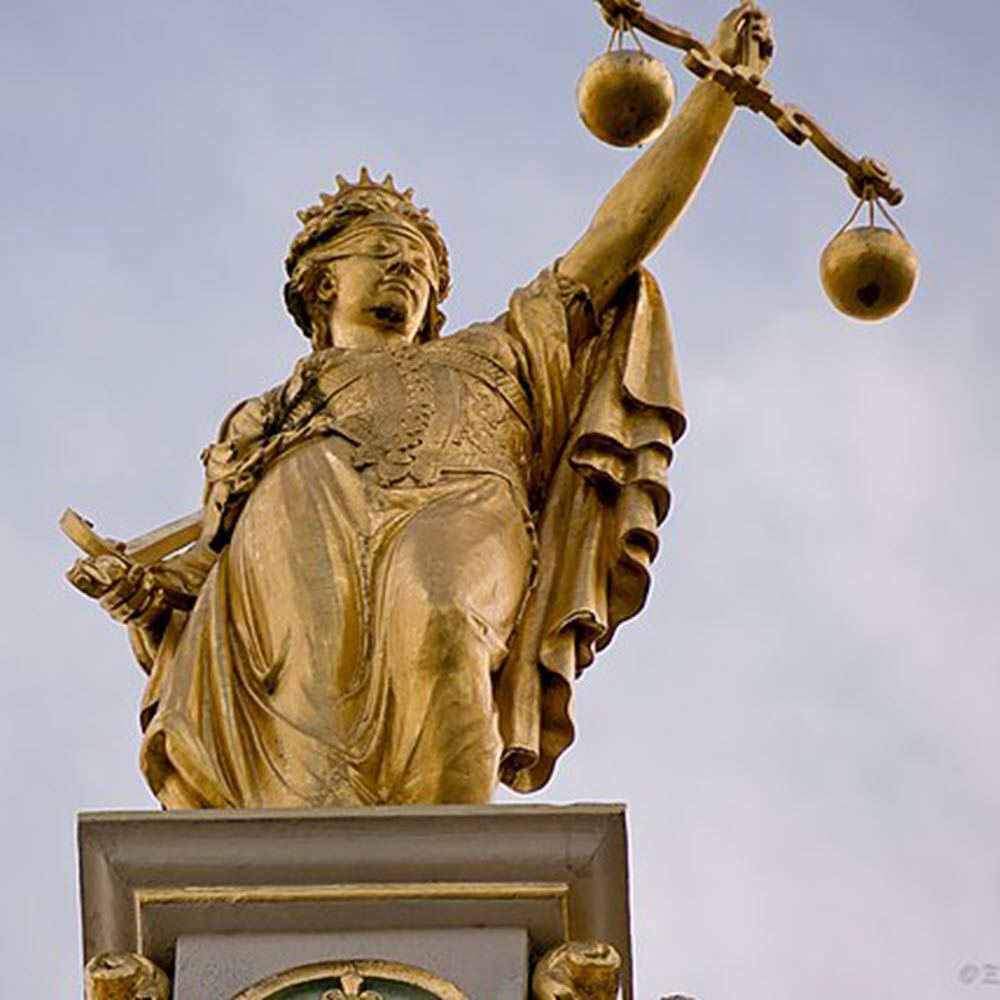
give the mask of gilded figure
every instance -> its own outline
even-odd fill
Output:
[[[503,315],[444,337],[440,307],[449,290],[448,253],[436,224],[391,179],[346,181],[304,212],[286,261],[285,303],[312,347],[285,382],[233,408],[203,455],[206,483],[196,540],[185,549],[144,563],[120,546],[77,562],[69,578],[128,628],[136,658],[150,676],[141,711],[141,766],[154,793],[167,808],[487,802],[501,780],[521,792],[540,788],[573,738],[572,703],[574,682],[645,600],[659,525],[669,509],[668,466],[685,424],[669,323],[661,291],[642,263],[667,235],[696,192],[736,106],[724,89],[709,79],[696,85],[673,121],[614,186],[577,242],[527,286],[514,292]],[[745,21],[770,55],[767,15],[743,5],[722,20],[711,48],[721,60],[737,65]]]

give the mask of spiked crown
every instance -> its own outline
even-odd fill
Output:
[[[361,167],[358,183],[351,183],[341,175],[336,175],[337,193],[320,193],[320,203],[296,212],[304,227],[292,241],[285,263],[286,272],[290,278],[285,290],[286,304],[299,326],[309,334],[307,311],[297,288],[297,274],[306,263],[311,251],[334,238],[365,217],[377,214],[391,214],[419,231],[431,247],[437,260],[439,276],[437,288],[433,289],[435,305],[445,299],[450,290],[450,278],[447,248],[439,229],[426,208],[418,208],[413,202],[413,188],[397,191],[390,173],[380,182],[373,181],[367,168]]]

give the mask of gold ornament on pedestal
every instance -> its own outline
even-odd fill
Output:
[[[145,956],[131,953],[102,953],[89,961],[85,969],[85,1000],[168,1000],[170,993],[170,983],[166,974]]]

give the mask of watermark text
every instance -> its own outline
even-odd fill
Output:
[[[1000,962],[970,962],[962,963],[958,971],[958,981],[967,986],[1000,987]]]

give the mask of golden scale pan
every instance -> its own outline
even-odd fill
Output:
[[[702,41],[684,29],[669,25],[646,13],[640,0],[596,0],[612,30],[607,50],[586,68],[577,85],[577,103],[581,119],[592,134],[610,145],[628,147],[650,142],[666,126],[675,98],[674,82],[665,65],[642,48],[639,33],[684,51],[684,66],[699,77],[713,79],[731,93],[735,102],[769,118],[787,139],[798,145],[808,141],[844,172],[858,203],[850,217],[825,248],[820,259],[820,277],[827,296],[838,311],[856,320],[875,321],[893,316],[910,300],[920,267],[915,252],[885,207],[899,205],[904,198],[884,163],[869,157],[856,158],[834,140],[817,122],[799,108],[778,102],[769,84],[762,77],[761,43],[745,23],[742,30],[744,51],[740,66],[729,66],[717,58]],[[865,206],[867,224],[852,226]],[[891,227],[876,226],[876,210]],[[750,0],[742,5],[748,14],[758,8]],[[626,48],[627,37],[634,39],[637,48]]]

